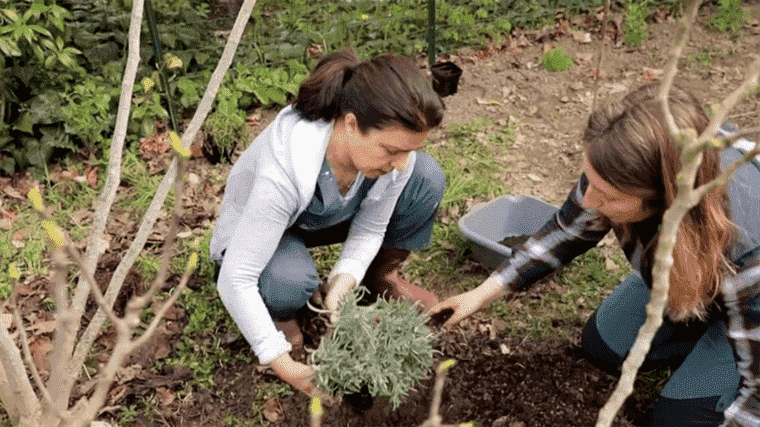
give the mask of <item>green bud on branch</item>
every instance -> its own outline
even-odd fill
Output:
[[[44,208],[41,195],[38,188],[33,187],[28,191],[28,196],[34,207],[36,209],[43,212]]]

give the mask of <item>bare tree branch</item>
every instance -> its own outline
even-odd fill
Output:
[[[4,399],[12,400],[13,405],[11,410],[8,411],[10,416],[21,422],[37,417],[41,410],[40,404],[33,389],[17,347],[7,329],[0,327],[0,363],[10,386],[8,390],[3,390]]]
[[[670,54],[670,60],[667,64],[658,96],[660,100],[664,113],[669,132],[673,135],[677,135],[680,131],[677,126],[671,113],[669,105],[667,101],[667,97],[674,82],[675,77],[678,71],[678,62],[689,37],[694,20],[695,21],[701,0],[692,0],[690,7],[681,21],[675,44]]]
[[[231,31],[220,61],[210,79],[209,84],[189,125],[182,137],[182,146],[188,148],[196,135],[211,108],[214,99],[224,77],[231,63],[245,27],[256,1],[252,0],[246,0],[242,6],[235,23]],[[176,173],[177,163],[174,159],[170,164],[164,178],[158,187],[155,195],[144,217],[133,242],[114,273],[106,293],[106,300],[112,305],[127,273],[144,246],[173,183]],[[99,309],[85,331],[77,347],[72,364],[78,366],[84,362],[91,346],[98,334],[105,318],[103,314]]]
[[[600,412],[596,427],[609,427],[623,403],[633,389],[633,385],[637,372],[649,351],[653,338],[663,321],[663,317],[669,294],[670,272],[674,262],[673,254],[681,222],[690,209],[698,204],[704,194],[727,181],[733,172],[760,152],[760,147],[756,146],[714,180],[695,189],[693,188],[697,173],[702,162],[704,149],[715,141],[733,140],[733,136],[722,137],[718,135],[720,127],[730,111],[740,99],[752,86],[757,84],[760,60],[754,62],[750,68],[749,77],[733,92],[723,100],[718,111],[702,134],[698,136],[695,129],[679,129],[670,113],[668,98],[677,70],[677,64],[696,16],[699,1],[694,1],[691,6],[689,17],[684,19],[682,29],[672,55],[658,96],[662,105],[671,137],[678,141],[678,146],[682,147],[680,157],[682,167],[676,177],[677,195],[671,206],[664,213],[659,240],[655,255],[655,264],[652,272],[653,282],[650,299],[646,307],[647,316],[631,349],[623,364],[621,376],[616,388]]]
[[[47,389],[44,384],[37,368],[33,361],[26,332],[20,312],[17,305],[17,295],[15,283],[11,294],[9,308],[11,308],[15,324],[16,323],[19,332],[24,358],[32,375],[35,384],[43,397],[43,404],[48,405],[52,405],[52,401]]]
[[[99,242],[102,235],[120,182],[122,151],[127,129],[135,78],[140,58],[140,31],[143,18],[143,0],[135,0],[133,3],[129,33],[128,54],[122,85],[114,133],[112,140],[107,178],[97,204],[94,220],[85,257],[87,261],[85,270],[92,274],[97,266]],[[76,330],[62,330],[58,328],[56,335],[55,351],[59,355],[52,367],[48,387],[51,395],[54,400],[53,411],[57,413],[67,406],[71,391],[82,362],[72,362],[71,357],[75,345]],[[84,312],[86,301],[91,289],[87,280],[83,279],[77,284],[71,306],[72,310],[70,315],[75,319],[65,320],[78,325]],[[87,346],[88,353],[94,339]]]
[[[593,113],[597,107],[598,91],[599,81],[601,73],[601,68],[603,61],[603,57],[606,50],[606,37],[608,16],[610,8],[610,0],[607,0],[603,16],[603,20],[601,40],[597,62],[596,71],[594,74],[594,84],[593,93],[594,93],[591,112]]]

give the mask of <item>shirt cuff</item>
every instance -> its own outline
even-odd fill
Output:
[[[260,364],[267,365],[283,354],[291,351],[292,347],[290,343],[285,338],[284,334],[279,330],[276,335],[271,338],[266,344],[257,349],[254,348],[254,352],[257,356]]]

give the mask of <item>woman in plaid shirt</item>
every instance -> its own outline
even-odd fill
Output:
[[[591,362],[616,376],[644,320],[652,281],[651,272],[662,215],[677,193],[675,177],[681,167],[676,143],[670,138],[662,116],[657,85],[647,85],[627,95],[622,101],[612,103],[591,115],[584,136],[586,157],[582,176],[557,214],[523,245],[477,288],[439,303],[430,311],[434,313],[449,307],[455,311],[445,326],[451,326],[503,296],[526,288],[595,245],[612,229],[635,272],[622,282],[590,318],[583,332],[582,349]],[[675,370],[652,409],[638,424],[652,426],[760,426],[758,383],[760,376],[760,160],[737,169],[728,184],[709,193],[684,218],[675,250],[666,319],[657,333],[643,369],[666,365]],[[697,100],[690,94],[675,86],[669,97],[671,111],[679,128],[695,128],[701,133],[710,121]],[[695,185],[707,183],[754,145],[741,139],[729,149],[707,149]]]

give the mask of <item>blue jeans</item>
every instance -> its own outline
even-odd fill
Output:
[[[272,258],[262,272],[259,281],[259,290],[272,318],[281,321],[294,318],[298,310],[303,307],[320,284],[318,273],[308,250],[311,247],[328,245],[345,241],[350,225],[352,218],[326,229],[309,231],[293,226],[285,232]],[[436,214],[445,189],[445,178],[441,166],[429,155],[418,152],[412,176],[400,196],[389,222],[383,243],[385,247],[413,250],[425,247],[429,242]]]
[[[719,426],[723,421],[723,412],[737,397],[740,384],[740,379],[732,346],[727,339],[724,323],[724,315],[718,313],[710,316],[706,322],[675,323],[666,318],[656,334],[642,369],[646,371],[663,365],[675,369],[650,412],[640,421],[643,426]],[[597,366],[614,375],[619,375],[621,366],[646,318],[645,306],[649,299],[650,291],[638,274],[630,274],[613,292],[590,318],[583,332],[582,347],[589,360]]]

